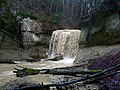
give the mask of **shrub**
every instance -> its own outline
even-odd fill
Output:
[[[50,35],[52,32],[60,27],[60,20],[63,18],[65,18],[65,15],[61,13],[49,13],[47,14],[42,17],[41,18],[43,25],[44,29],[43,27],[44,31],[44,33]]]
[[[25,10],[22,10],[18,12],[17,15],[18,16],[20,16],[24,18],[30,17],[32,20],[36,20],[38,17],[33,13],[29,11]]]
[[[0,0],[0,5],[3,4],[7,4],[7,0]]]

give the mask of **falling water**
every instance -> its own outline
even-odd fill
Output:
[[[77,52],[79,48],[79,45],[78,44],[81,31],[79,30],[72,30],[67,29],[63,30],[57,30],[53,32],[50,43],[49,50],[49,59],[51,57],[55,57],[57,55],[63,55],[64,59],[69,58],[75,58]]]

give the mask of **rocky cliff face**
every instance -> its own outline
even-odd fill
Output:
[[[85,61],[90,61],[88,60],[93,59],[101,57],[110,55],[115,54],[120,51],[120,16],[119,12],[110,12],[108,13],[107,11],[107,13],[100,15],[102,16],[97,16],[91,19],[91,22],[88,23],[88,22],[82,26],[81,30],[82,30],[81,36],[80,43],[81,48],[80,49],[77,55],[77,57],[75,61],[75,63],[81,63]],[[82,47],[83,46],[88,46],[86,47]]]
[[[21,22],[21,29],[23,36],[23,44],[26,45],[31,43],[31,42],[35,43],[33,42],[41,41],[40,38],[42,37],[39,37],[35,34],[39,34],[42,33],[41,27],[41,23],[38,23],[34,20],[29,19],[31,18],[24,18]]]
[[[42,29],[42,25],[41,23],[34,20],[32,20],[29,18],[24,18],[23,20],[22,18],[21,25],[21,29],[23,36],[23,43],[25,47],[29,52],[29,56],[33,58],[42,58],[47,56],[46,53],[48,50],[49,42],[50,38],[49,37],[44,35]]]
[[[99,45],[106,45],[106,44],[108,45],[115,44],[120,42],[120,16],[118,12],[113,12],[115,13],[110,13],[108,16],[108,12],[105,16],[105,14],[100,16],[95,17],[91,20],[91,24],[90,21],[88,24],[88,22],[84,25],[82,26],[81,31],[82,29],[81,39],[80,43],[88,46]]]
[[[93,32],[88,39],[88,44],[92,44],[93,43],[98,45],[101,44],[109,44],[107,45],[113,44],[120,43],[120,17],[118,13],[117,12],[113,12],[115,13],[110,15],[109,16],[102,20],[105,20],[102,22],[100,22],[104,24],[102,25],[101,25],[101,29],[100,27],[100,25],[97,27],[96,27],[95,26],[95,30],[96,32]],[[97,28],[100,28],[100,29],[98,29],[100,30],[96,29]]]
[[[22,19],[20,23],[21,23],[21,28],[22,36],[21,38],[23,42],[20,43],[23,43],[24,47],[24,49],[20,48],[19,47],[18,45],[13,39],[6,35],[4,37],[4,33],[0,33],[0,39],[2,42],[0,52],[0,59],[5,60],[15,60],[30,59],[30,57],[35,58],[47,57],[46,56],[46,51],[48,51],[49,40],[50,38],[46,36],[43,34],[42,33],[41,27],[42,27],[41,23],[38,22],[34,20],[32,20],[29,18],[26,18]],[[40,55],[38,54],[41,53]]]

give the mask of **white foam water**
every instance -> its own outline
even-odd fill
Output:
[[[57,30],[52,33],[52,35],[49,48],[49,55],[48,56],[49,58],[54,57],[57,55],[63,55],[63,57],[68,57],[75,58],[78,50],[79,48],[79,44],[78,46],[81,31],[79,30],[73,30],[65,29],[63,30]],[[64,59],[69,60],[67,58]]]
[[[64,57],[64,59],[56,62],[57,63],[61,63],[68,64],[72,64],[74,62],[75,58]]]

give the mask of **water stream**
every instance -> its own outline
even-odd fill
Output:
[[[7,82],[11,80],[19,79],[19,77],[15,77],[17,76],[13,73],[15,67],[16,68],[20,68],[15,65],[18,65],[29,68],[42,69],[49,69],[62,67],[71,66],[74,64],[72,63],[64,63],[64,61],[60,60],[62,61],[43,61],[32,63],[26,62],[22,62],[18,64],[0,64],[0,85],[3,85]],[[48,79],[49,78],[47,77],[51,75],[44,75],[39,74],[37,75],[25,76],[31,78],[32,80],[37,82],[40,83],[44,82],[45,83],[49,83]]]
[[[53,57],[57,55],[63,55],[65,57],[71,58],[75,58],[77,52],[79,48],[79,44],[78,46],[81,31],[79,30],[72,30],[67,29],[63,30],[58,30],[54,31],[52,35],[50,44],[49,49],[49,57]]]
[[[78,42],[79,40],[80,34],[80,30],[71,30],[65,29],[67,30],[58,30],[53,32],[50,44],[49,57],[55,57],[53,56],[59,54],[64,56],[64,59],[59,61],[42,61],[33,63],[27,62],[21,62],[16,65],[19,65],[25,67],[39,69],[48,69],[64,67],[71,66],[73,65],[73,62],[76,54],[79,48]],[[17,64],[0,64],[0,85],[3,84],[4,84],[10,80],[20,79],[13,73],[14,68],[19,68],[15,65]],[[43,83],[41,82],[47,83],[49,82],[47,78],[47,76],[50,76],[48,75],[44,75],[38,74],[40,75],[35,75],[27,76],[25,77],[29,77],[34,81],[38,82],[39,83]]]

